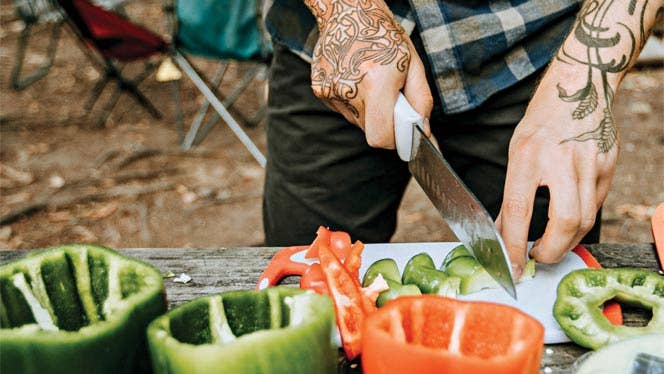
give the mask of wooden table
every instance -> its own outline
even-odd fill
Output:
[[[170,308],[200,296],[231,290],[254,288],[258,277],[278,248],[253,248],[216,248],[210,249],[180,248],[153,248],[120,250],[126,255],[149,262],[165,273],[169,271],[176,274],[187,273],[193,280],[185,284],[172,282],[172,279],[164,279]],[[656,270],[658,266],[653,244],[598,244],[586,246],[604,267],[635,267]],[[588,350],[571,343],[566,344],[547,345],[543,356],[541,373],[569,373],[574,360]],[[646,314],[636,310],[624,309],[625,325],[643,325],[647,319]],[[340,372],[362,372],[356,362],[347,362],[340,360]],[[0,251],[0,263],[24,255],[26,251]]]

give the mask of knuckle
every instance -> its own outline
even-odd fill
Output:
[[[564,253],[560,253],[555,251],[548,251],[544,250],[538,252],[536,258],[535,256],[536,261],[543,263],[550,264],[556,263],[560,261],[564,257]]]
[[[580,216],[571,214],[565,214],[563,215],[559,215],[555,218],[557,222],[557,225],[561,231],[566,233],[573,232],[577,232],[581,226],[582,220]]]
[[[580,230],[585,233],[591,230],[595,223],[596,219],[596,218],[595,214],[585,214],[581,220],[580,226]]]

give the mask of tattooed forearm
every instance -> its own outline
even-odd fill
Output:
[[[632,0],[625,2],[614,0],[588,0],[582,8],[568,38],[559,51],[557,60],[571,64],[581,64],[587,68],[586,84],[576,92],[568,93],[563,84],[557,84],[558,96],[562,101],[577,103],[572,115],[573,120],[581,120],[599,110],[601,114],[599,122],[595,128],[564,140],[560,143],[572,141],[582,142],[595,141],[600,153],[606,153],[613,149],[617,140],[617,131],[611,108],[615,92],[610,83],[610,78],[624,74],[644,44],[649,28],[645,21],[646,10],[650,10],[648,0]],[[567,45],[575,43],[583,47],[575,49]]]
[[[382,1],[368,0],[306,0],[305,2],[317,19],[320,33],[319,40],[313,53],[312,70],[312,88],[318,97],[324,99],[333,106],[340,106],[348,111],[357,119],[360,115],[356,106],[351,103],[358,95],[358,85],[365,76],[367,70],[373,65],[391,65],[400,72],[407,71],[410,60],[410,54],[403,30],[393,17]]]

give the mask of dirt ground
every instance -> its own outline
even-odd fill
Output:
[[[223,123],[219,123],[200,145],[188,153],[179,148],[171,84],[156,81],[153,74],[140,87],[165,116],[156,121],[128,97],[123,96],[104,127],[97,128],[92,125],[100,110],[85,113],[84,105],[99,74],[69,30],[63,32],[54,66],[46,77],[19,93],[11,89],[9,79],[22,23],[15,18],[11,2],[3,0],[0,4],[0,214],[4,221],[11,212],[26,212],[0,227],[0,248],[36,248],[71,242],[96,242],[115,247],[193,247],[256,246],[262,244],[261,198],[264,172]],[[664,199],[664,69],[648,68],[634,71],[627,75],[617,96],[615,114],[622,137],[622,148],[612,190],[604,206],[601,240],[605,242],[652,242],[648,220],[655,206]],[[411,183],[400,211],[395,242],[455,240],[417,185]],[[165,35],[166,27],[158,1],[131,2],[126,8],[128,16]],[[50,26],[38,26],[26,57],[26,69],[31,69],[43,62]],[[239,98],[236,108],[247,117],[254,116],[265,82],[256,82]],[[186,123],[190,123],[202,99],[188,79],[182,78],[182,93]],[[261,149],[265,150],[264,123],[246,130]],[[249,67],[232,63],[224,82],[234,82]],[[211,74],[217,65],[197,60],[204,72]],[[140,65],[127,67],[128,75],[136,74]],[[222,92],[229,93],[229,84],[222,84]],[[108,91],[99,102],[106,102]]]

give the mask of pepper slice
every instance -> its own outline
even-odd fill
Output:
[[[155,373],[336,373],[337,351],[330,341],[334,317],[332,304],[328,297],[295,288],[280,286],[258,291],[232,291],[196,299],[173,309],[150,324],[147,333]]]
[[[591,349],[597,349],[605,345],[628,337],[647,333],[664,331],[664,277],[647,270],[627,268],[617,268],[615,269],[583,269],[575,270],[566,275],[560,282],[557,289],[557,298],[554,305],[553,314],[556,320],[568,337],[578,344]],[[620,326],[612,325],[602,313],[602,305],[609,300],[616,300],[620,302],[634,305],[651,310],[652,318],[646,326],[640,327]]]
[[[94,245],[67,245],[33,253],[26,257],[3,264],[0,268],[0,373],[116,373],[148,370],[149,363],[145,341],[145,328],[152,319],[166,310],[165,294],[162,277],[157,269],[147,264],[124,256],[111,249]]]
[[[433,261],[427,253],[421,253],[412,257],[405,266],[401,281],[405,285],[416,285],[423,294],[435,294],[450,297],[456,297],[460,289],[461,279],[455,276],[451,276],[444,272],[436,269]]]
[[[366,318],[363,330],[362,368],[365,373],[538,373],[543,348],[544,328],[537,320],[513,307],[485,302],[470,302],[432,295],[406,296],[391,301]]]
[[[361,351],[361,331],[365,312],[373,311],[375,307],[372,302],[363,297],[359,283],[359,279],[353,277],[349,272],[342,264],[332,251],[325,247],[321,246],[318,253],[320,260],[320,264],[324,274],[330,295],[334,302],[337,320],[343,346],[347,357],[351,360],[358,356]]]

